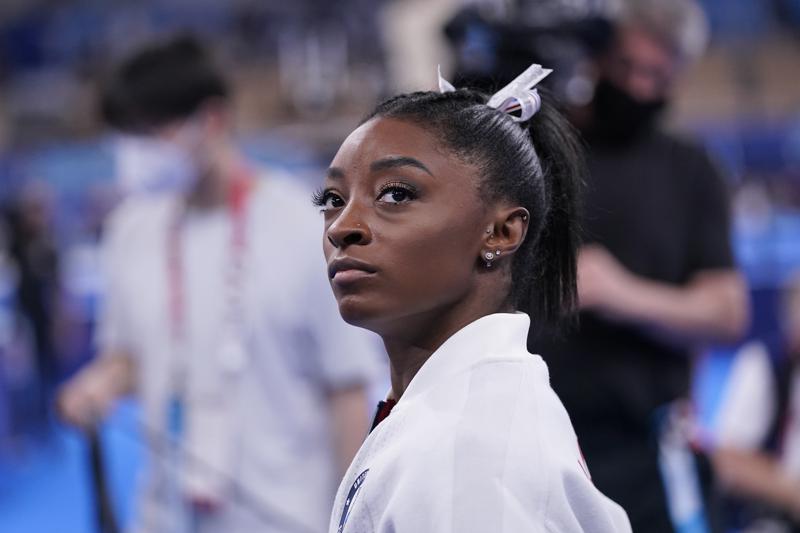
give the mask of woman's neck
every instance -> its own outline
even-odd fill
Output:
[[[449,338],[467,325],[484,316],[499,312],[513,312],[513,306],[503,303],[492,303],[490,299],[472,298],[472,304],[462,304],[446,310],[437,310],[409,319],[403,320],[404,324],[391,333],[381,334],[390,362],[390,376],[392,388],[391,397],[396,400],[400,399],[417,373],[437,349]]]

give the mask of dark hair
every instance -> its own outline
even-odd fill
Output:
[[[198,41],[189,36],[182,36],[166,42],[151,45],[137,52],[122,63],[112,75],[106,84],[101,99],[101,114],[104,121],[111,126],[124,131],[141,131],[164,125],[172,121],[190,116],[211,98],[227,98],[229,90],[226,80],[213,64],[209,54]]]
[[[467,163],[474,166],[481,177],[480,190],[494,200],[508,200],[528,209],[530,216],[528,232],[512,263],[512,302],[516,308],[527,312],[537,321],[552,325],[575,310],[577,299],[576,276],[576,255],[579,242],[577,223],[577,200],[584,172],[583,148],[575,131],[553,104],[550,95],[542,91],[542,107],[527,123],[516,123],[510,115],[486,106],[487,96],[474,91],[461,89],[450,93],[419,92],[393,97],[380,104],[364,121],[377,117],[394,118],[411,122],[433,132],[446,148]]]

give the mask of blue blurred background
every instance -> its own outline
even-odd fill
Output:
[[[0,202],[37,211],[45,220],[57,252],[55,318],[57,380],[62,380],[93,355],[90,339],[103,284],[96,260],[96,245],[103,218],[117,200],[109,137],[100,127],[95,104],[98,86],[109,66],[138,45],[160,35],[189,30],[207,39],[231,73],[237,96],[237,127],[242,145],[253,157],[289,169],[302,179],[313,181],[347,132],[377,99],[399,89],[432,87],[436,63],[453,63],[441,27],[465,2],[349,0],[344,1],[206,0],[4,0],[0,6]],[[787,277],[800,263],[800,0],[703,0],[712,28],[712,46],[682,82],[670,120],[674,126],[698,135],[726,171],[735,218],[733,240],[738,259],[752,288],[755,311],[751,335],[776,336],[775,298]],[[38,405],[42,387],[32,351],[32,328],[14,310],[15,265],[0,245],[0,533],[90,533],[95,530],[86,441],[56,421],[47,406]],[[131,515],[133,482],[146,452],[136,432],[136,405],[130,401],[120,406],[102,433],[114,503],[123,520]],[[722,347],[708,355],[698,372],[697,401],[703,423],[712,424],[731,349]]]

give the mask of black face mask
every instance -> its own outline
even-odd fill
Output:
[[[584,132],[587,139],[592,144],[612,146],[624,146],[632,143],[639,137],[652,129],[659,116],[666,106],[666,100],[662,99],[645,102],[639,101],[607,80],[601,78],[596,87],[593,102],[593,116],[592,123],[588,130]]]

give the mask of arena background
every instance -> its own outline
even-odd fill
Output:
[[[95,110],[98,87],[110,65],[138,45],[173,32],[190,31],[208,41],[233,78],[237,97],[237,130],[241,143],[252,156],[288,170],[313,183],[343,137],[379,98],[399,90],[433,88],[437,63],[447,70],[459,60],[491,53],[491,40],[472,27],[456,51],[441,28],[468,3],[454,0],[343,0],[339,1],[213,0],[132,1],[112,0],[4,0],[0,6],[0,200],[38,210],[50,219],[61,260],[62,293],[59,328],[59,372],[65,377],[92,355],[90,339],[102,286],[94,255],[101,222],[116,199],[109,135],[102,129]],[[769,337],[777,334],[774,306],[777,292],[800,263],[800,9],[799,0],[703,0],[713,33],[709,50],[683,80],[669,121],[675,127],[698,135],[726,171],[735,218],[733,240],[738,260],[751,286],[755,311],[751,335]],[[28,334],[11,313],[13,268],[0,245],[0,533],[88,533],[95,529],[86,444],[79,435],[53,421],[40,425],[28,411],[37,388]],[[131,514],[133,480],[145,453],[135,429],[136,405],[128,401],[114,415],[103,434],[114,504],[125,522]],[[700,361],[695,395],[703,423],[710,423],[723,384],[731,347],[719,347]],[[530,15],[541,27],[564,27],[601,8],[602,1],[529,0]],[[573,53],[568,36],[544,44],[562,52],[564,81],[580,88],[580,53]],[[500,18],[508,2],[484,1],[479,8]]]

